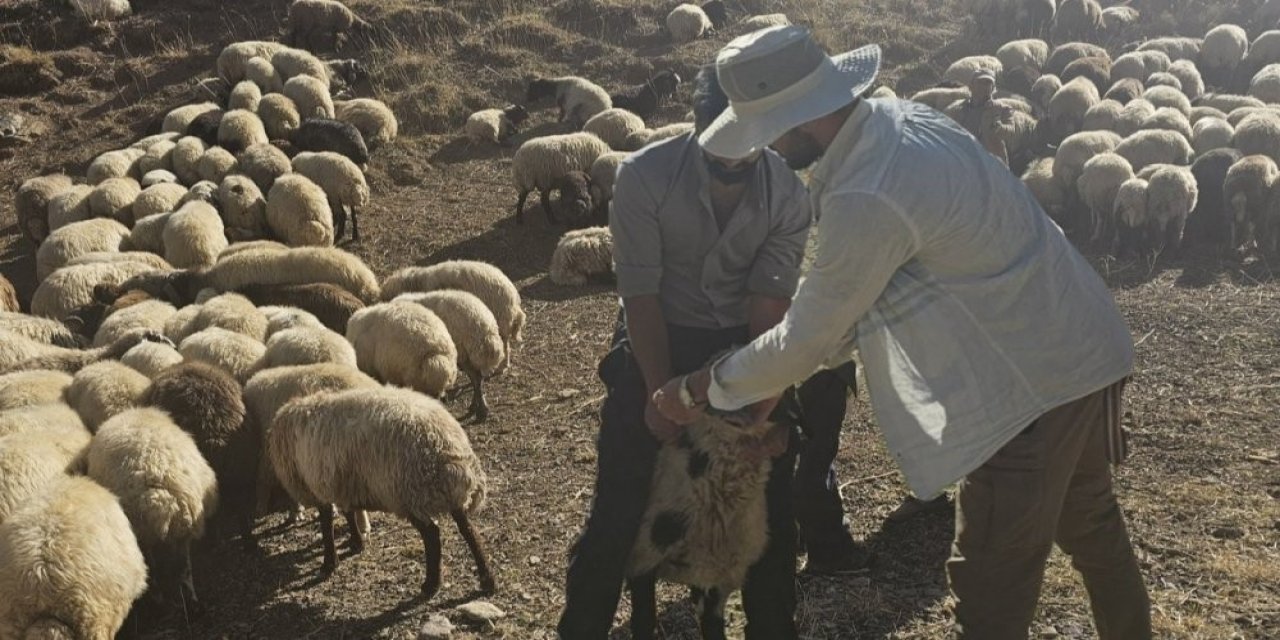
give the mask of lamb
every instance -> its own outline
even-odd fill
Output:
[[[312,314],[320,325],[336,333],[345,334],[350,317],[365,306],[360,298],[338,285],[325,283],[282,285],[250,285],[239,287],[236,291],[260,307],[267,305],[277,305],[297,308]]]
[[[254,57],[270,60],[275,53],[287,47],[283,44],[278,42],[258,41],[244,41],[228,45],[220,52],[216,64],[218,74],[222,79],[231,84],[237,83],[245,78],[245,64]]]
[[[281,330],[271,335],[266,342],[266,349],[262,358],[258,365],[259,370],[295,365],[331,363],[357,367],[357,358],[354,349],[344,336],[323,327],[300,326]]]
[[[419,305],[394,301],[369,306],[353,314],[348,324],[346,336],[355,348],[359,368],[384,383],[411,388],[437,398],[454,383],[457,373],[457,351],[445,325],[436,314]]]
[[[110,491],[83,477],[58,478],[0,526],[0,636],[11,638],[114,638],[134,602],[146,589],[146,566],[137,541],[118,500]]]
[[[504,361],[498,372],[504,371],[510,363],[511,355],[515,345],[519,344],[526,317],[521,305],[520,294],[509,278],[497,266],[477,261],[456,260],[443,262],[429,267],[410,267],[399,270],[386,279],[382,292],[384,299],[392,299],[403,293],[452,289],[466,291],[480,298],[496,317],[504,343],[505,351]]]
[[[1048,116],[1051,131],[1057,139],[1064,139],[1074,133],[1080,131],[1085,113],[1101,99],[1096,88],[1087,78],[1079,77],[1065,84],[1055,93],[1048,106]]]
[[[550,269],[550,278],[554,283],[562,285],[580,286],[590,281],[610,277],[612,273],[612,239],[608,227],[592,227],[568,232],[558,242],[552,257]]]
[[[93,301],[93,288],[100,284],[118,284],[134,276],[154,270],[152,266],[139,262],[103,263],[67,266],[57,270],[41,282],[33,295],[30,307],[32,314],[61,320],[72,315],[78,310]]]
[[[549,222],[555,223],[555,216],[549,201],[549,193],[557,179],[572,171],[588,171],[596,159],[612,150],[605,142],[591,133],[573,133],[541,137],[525,142],[515,153],[512,164],[513,181],[520,193],[516,205],[516,223],[523,223],[523,207],[528,194],[535,189],[539,191],[541,204]]]
[[[1190,142],[1193,138],[1192,127],[1184,114],[1174,108],[1164,107],[1158,109],[1140,124],[1140,130],[1167,130],[1177,132]]]
[[[259,103],[263,93],[278,93],[283,90],[283,80],[269,60],[261,57],[253,57],[244,63],[244,78],[241,82],[252,82],[259,90]]]
[[[583,131],[596,136],[613,149],[626,150],[628,137],[646,128],[644,120],[639,116],[624,109],[616,108],[611,108],[597,114],[588,120],[583,126]]]
[[[309,49],[316,50],[323,44],[323,40],[317,42],[317,38],[332,37],[332,47],[336,50],[340,45],[345,34],[349,31],[357,33],[373,29],[370,24],[360,18],[342,3],[335,0],[295,0],[289,5],[288,20],[288,30],[285,41],[291,46],[305,46]]]
[[[1233,165],[1243,157],[1236,149],[1220,148],[1200,154],[1190,168],[1200,191],[1196,207],[1188,219],[1185,231],[1185,237],[1207,246],[1221,246],[1226,244],[1226,221],[1229,216],[1224,188],[1228,172]]]
[[[1187,218],[1196,205],[1198,194],[1198,189],[1194,177],[1187,167],[1171,167],[1159,170],[1148,179],[1147,196],[1147,218],[1154,240],[1157,253],[1167,250],[1178,251],[1181,247],[1184,230]]]
[[[288,140],[297,151],[334,151],[347,157],[356,164],[362,166],[368,162],[368,149],[359,130],[353,125],[335,120],[320,118],[311,118],[302,123],[297,129],[290,133]]]
[[[288,174],[276,179],[268,194],[266,209],[266,222],[273,234],[291,246],[331,246],[334,241],[334,213],[330,207],[328,197],[323,189],[305,176],[294,174]]]
[[[359,131],[363,139],[370,149],[374,150],[395,140],[398,135],[398,122],[394,114],[386,104],[378,100],[367,98],[357,98],[343,101],[334,101],[336,119],[353,126]],[[518,126],[525,118],[519,117],[520,122],[512,122]],[[523,107],[516,107],[526,116]],[[515,113],[507,113],[510,119]]]
[[[237,167],[239,172],[254,182],[260,192],[264,193],[268,192],[276,179],[281,176],[292,171],[292,164],[290,158],[285,153],[275,146],[269,143],[250,146],[237,156]]]
[[[1274,186],[1280,177],[1280,170],[1274,160],[1265,155],[1250,155],[1243,158],[1229,168],[1223,187],[1224,198],[1229,214],[1225,217],[1227,250],[1233,252],[1255,236],[1258,221],[1265,220],[1268,215]]]
[[[469,116],[464,126],[464,130],[469,140],[473,143],[488,143],[502,145],[514,134],[527,118],[528,114],[524,107],[519,105],[511,105],[503,109],[487,109],[475,112]]]
[[[1190,113],[1191,105],[1189,100],[1180,90],[1164,86],[1155,86],[1144,90],[1143,98],[1158,108],[1167,107],[1177,109],[1185,116]]]
[[[997,57],[986,55],[978,55],[961,58],[952,63],[944,72],[942,76],[943,82],[951,82],[963,85],[967,85],[976,75],[983,72],[999,77],[1003,72],[1003,65]]]
[[[74,461],[88,444],[91,436],[82,429],[50,429],[10,435],[0,438],[0,525],[4,524],[7,518],[33,498],[37,496],[59,477],[64,477],[72,470]]]
[[[293,131],[301,125],[302,119],[297,107],[291,99],[281,93],[270,93],[262,97],[258,104],[257,114],[262,121],[269,138],[273,140],[287,140]]]
[[[1104,47],[1084,42],[1068,42],[1053,48],[1043,68],[1046,74],[1060,75],[1070,63],[1078,59],[1088,57],[1104,57],[1109,55]]]
[[[613,108],[624,109],[646,120],[656,115],[658,106],[675,94],[681,82],[680,76],[670,69],[659,72],[643,84],[620,93],[612,94],[610,98]]]
[[[194,184],[200,180],[199,163],[208,148],[200,138],[193,136],[184,136],[175,143],[175,147],[171,154],[171,160],[173,168],[173,172],[178,178],[181,183],[188,186]]]
[[[211,102],[191,104],[178,107],[168,112],[163,121],[161,131],[169,133],[182,134],[187,131],[188,127],[200,116],[212,112],[220,112],[221,108],[215,103]]]
[[[441,403],[408,390],[385,388],[319,394],[293,401],[279,410],[268,436],[268,454],[280,482],[297,502],[320,509],[321,530],[325,545],[323,573],[332,574],[337,562],[333,528],[334,507],[349,513],[358,507],[392,512],[408,519],[422,535],[426,552],[427,575],[421,591],[428,598],[435,594],[441,584],[439,530],[432,519],[447,512],[452,516],[475,559],[481,590],[494,592],[496,584],[485,553],[470,522],[470,516],[484,504],[487,480],[462,428]],[[358,454],[366,463],[358,469],[335,463]],[[353,530],[353,544],[358,551],[364,544],[358,530]]]
[[[117,359],[132,347],[145,340],[164,341],[163,336],[150,332],[141,331],[129,334],[108,346],[90,349],[79,349],[59,347],[39,343],[15,334],[0,333],[6,344],[0,345],[0,373],[15,371],[43,369],[73,373],[93,363],[109,359]]]
[[[193,605],[198,603],[191,577],[190,543],[203,535],[206,520],[217,507],[217,487],[215,475],[190,436],[177,427],[167,413],[154,408],[135,408],[122,413],[103,423],[87,450],[88,476],[119,496],[121,505],[132,526],[152,574],[152,587],[175,598],[172,602]]]
[[[94,187],[87,185],[74,185],[56,195],[49,201],[47,223],[45,230],[46,236],[50,232],[71,223],[87,220],[92,217],[89,207],[89,197]]]
[[[64,372],[47,370],[30,370],[4,374],[0,374],[0,416],[8,416],[18,409],[60,403],[65,389],[72,382],[72,376]],[[69,414],[78,421],[78,417],[68,406],[63,415]],[[0,426],[0,436],[14,432]],[[46,424],[50,421],[40,418],[38,424]]]
[[[553,78],[536,78],[529,82],[526,97],[528,102],[533,103],[552,96],[559,111],[558,122],[568,121],[579,127],[594,115],[612,107],[612,103],[607,91],[592,82],[576,76],[566,76]]]
[[[225,178],[219,186],[218,199],[221,205],[226,228],[226,234],[229,239],[240,241],[263,237],[266,231],[266,200],[258,186],[251,178],[241,175],[230,175]]]
[[[1169,67],[1167,73],[1178,79],[1182,91],[1191,101],[1205,93],[1205,83],[1197,67],[1190,60],[1179,60],[1172,63]]]
[[[173,211],[177,204],[187,192],[187,189],[178,184],[168,183],[160,183],[148,187],[142,190],[133,202],[131,216],[134,223],[143,218],[166,212]]]
[[[1200,156],[1212,150],[1231,146],[1234,133],[1234,129],[1229,123],[1222,119],[1209,117],[1196,122],[1193,128],[1193,147],[1196,155]]]
[[[607,207],[612,198],[614,185],[618,167],[627,154],[623,152],[611,152],[602,155],[593,162],[589,172],[590,192],[591,198],[597,209],[597,214],[603,213],[607,214]]]
[[[265,352],[265,346],[259,341],[239,333],[216,327],[213,327],[192,333],[181,342],[178,349],[185,361],[203,363],[223,370],[240,382],[244,382],[252,375]]]
[[[1043,40],[1035,38],[1010,41],[999,47],[994,55],[1005,70],[1023,67],[1027,67],[1038,71],[1044,68],[1049,54],[1049,45]]]
[[[1084,165],[1088,160],[1096,155],[1113,151],[1121,142],[1120,136],[1110,131],[1090,131],[1078,133],[1068,137],[1058,146],[1052,168],[1053,175],[1066,195],[1067,204],[1066,209],[1071,210],[1075,209],[1074,203],[1078,193],[1076,187]]]
[[[137,162],[138,171],[145,181],[147,176],[157,171],[172,171],[172,153],[177,141],[160,141],[146,148],[144,155]]]
[[[1067,192],[1062,183],[1053,177],[1054,157],[1048,157],[1034,160],[1020,178],[1047,215],[1056,222],[1061,223],[1068,199]]]
[[[1146,251],[1147,205],[1147,198],[1148,181],[1140,178],[1133,178],[1122,184],[1118,192],[1114,207],[1117,221],[1117,234],[1115,238],[1116,250],[1118,257],[1130,252],[1140,255]]]
[[[105,421],[126,410],[136,407],[151,383],[146,376],[127,366],[116,361],[104,360],[87,366],[75,373],[72,383],[65,389],[65,402],[74,409],[90,432],[96,432]]]
[[[1203,39],[1188,37],[1162,37],[1145,41],[1137,47],[1137,51],[1158,51],[1164,53],[1172,60],[1186,59],[1193,61],[1199,57]]]
[[[1116,132],[1126,137],[1141,129],[1142,123],[1155,114],[1157,110],[1151,103],[1144,99],[1138,98],[1129,102],[1120,113],[1116,121]]]
[[[72,188],[72,182],[69,176],[61,174],[52,174],[29,179],[23,182],[15,195],[14,204],[19,229],[32,244],[38,245],[49,234],[49,204],[54,197]]]
[[[167,344],[156,342],[144,342],[137,345],[121,356],[120,362],[150,378],[154,378],[162,372],[171,367],[183,362],[183,358],[176,348]]]
[[[141,329],[163,334],[166,323],[177,311],[174,306],[161,300],[146,299],[122,308],[108,308],[107,313],[94,334],[92,347],[101,347],[111,344],[133,331]]]
[[[223,513],[227,513],[238,525],[243,539],[248,541],[252,529],[255,483],[258,468],[260,451],[257,434],[245,426],[246,410],[240,385],[225,372],[209,365],[194,362],[176,365],[159,374],[140,397],[140,404],[162,410],[169,415],[177,426],[190,435],[199,451],[215,474]]]
[[[71,330],[66,324],[52,319],[27,315],[15,311],[0,311],[0,330],[16,334],[40,343],[69,348],[82,348],[87,345],[84,337]]]
[[[691,42],[709,33],[714,32],[715,28],[707,14],[699,6],[687,3],[678,5],[670,11],[666,17],[665,23],[667,31],[674,43],[679,44]]]
[[[299,75],[289,79],[284,85],[283,94],[294,103],[300,115],[304,121],[310,118],[321,118],[332,119],[334,115],[334,108],[327,83],[308,75]]]
[[[421,305],[436,314],[445,325],[457,351],[457,364],[459,369],[467,375],[472,386],[472,395],[468,414],[483,422],[489,414],[489,407],[485,399],[482,386],[484,378],[492,376],[502,364],[505,357],[505,348],[496,318],[480,299],[468,292],[444,290],[424,293],[410,293],[399,296],[393,300]]]
[[[43,280],[72,259],[86,253],[104,251],[119,251],[129,235],[129,229],[113,219],[92,219],[66,225],[53,231],[40,246],[36,254],[36,276],[38,280]]]
[[[222,181],[226,176],[237,171],[237,162],[235,156],[225,148],[217,146],[210,146],[197,162],[196,169],[201,181],[212,183],[216,190],[216,185]]]
[[[1136,172],[1152,164],[1189,165],[1195,152],[1186,138],[1178,133],[1166,130],[1141,130],[1125,138],[1115,149],[1115,152],[1129,161]]]
[[[341,238],[345,230],[347,215],[346,211],[349,207],[352,226],[352,240],[359,240],[358,223],[358,211],[369,203],[369,188],[362,171],[349,158],[334,152],[301,152],[292,159],[292,171],[311,180],[324,191],[332,214],[335,238]]]
[[[1280,161],[1280,115],[1266,114],[1256,114],[1243,119],[1235,128],[1232,146],[1247,156],[1259,154],[1265,155],[1274,160]]]
[[[234,109],[226,112],[220,122],[217,135],[217,143],[231,153],[236,154],[253,145],[270,143],[262,122],[253,111],[245,109]]]
[[[1102,27],[1102,10],[1096,0],[1062,0],[1057,9],[1053,24],[1053,35],[1055,40],[1061,41],[1075,38],[1088,39],[1096,35]]]

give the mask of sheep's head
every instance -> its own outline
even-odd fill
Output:
[[[723,28],[728,22],[728,16],[726,7],[723,0],[711,0],[701,5],[702,10],[709,18],[714,28],[718,30]]]
[[[555,95],[556,83],[549,79],[539,77],[533,79],[528,83],[526,95],[526,101],[531,103],[539,101]]]
[[[526,121],[529,115],[527,109],[521,105],[510,105],[503,110],[504,115],[514,128],[518,127]]]
[[[585,172],[578,171],[572,171],[557,179],[552,187],[559,192],[559,208],[571,225],[579,226],[589,220],[594,207],[590,191],[590,179]]]
[[[354,59],[344,59],[342,60],[335,60],[328,63],[333,74],[342,79],[347,85],[352,86],[367,82],[370,79],[371,75],[367,67],[359,61]]]
[[[682,80],[678,74],[671,70],[664,70],[656,75],[650,80],[650,84],[659,97],[669,97],[677,91],[678,87]]]

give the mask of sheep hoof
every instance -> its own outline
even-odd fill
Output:
[[[493,576],[488,574],[480,576],[479,580],[480,586],[480,590],[483,595],[491,595],[497,592],[496,582]]]
[[[440,586],[439,580],[434,580],[428,579],[423,583],[422,590],[423,597],[428,600],[432,598],[438,593]]]

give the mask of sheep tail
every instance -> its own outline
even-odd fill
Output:
[[[78,637],[67,624],[55,618],[40,618],[25,630],[22,636],[22,640],[74,640]]]
[[[139,515],[146,530],[154,532],[160,540],[168,539],[174,526],[180,519],[188,521],[192,520],[175,498],[172,493],[164,489],[150,488],[143,492],[138,499]]]

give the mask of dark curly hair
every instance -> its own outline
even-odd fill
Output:
[[[729,105],[729,99],[719,84],[715,64],[710,64],[702,67],[694,80],[694,87],[692,108],[695,121],[695,130],[701,132],[715,120]]]

